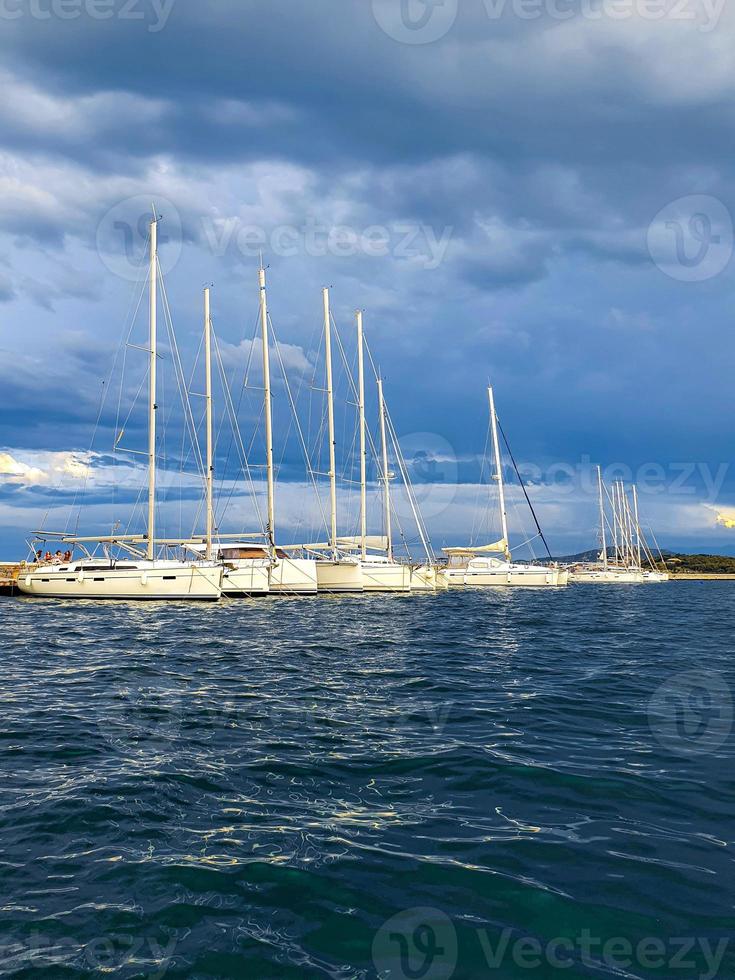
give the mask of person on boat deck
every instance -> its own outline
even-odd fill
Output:
[[[64,552],[63,558],[63,562],[66,563],[70,562],[72,559],[72,550],[68,550]]]
[[[51,552],[47,551],[45,554],[44,558],[44,562],[49,563],[53,562],[53,557]]]
[[[35,557],[36,563],[40,564],[43,560],[43,554],[42,550],[39,550],[35,552]]]
[[[59,564],[63,563],[63,554],[61,550],[60,549],[56,551],[54,558],[54,563]]]

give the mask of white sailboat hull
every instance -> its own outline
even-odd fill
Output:
[[[42,566],[20,576],[17,583],[19,590],[26,595],[46,598],[156,600],[165,599],[217,600],[221,595],[222,566],[156,560],[106,565],[102,562],[74,563],[64,567]]]
[[[363,571],[357,562],[325,560],[316,560],[317,584],[318,592],[338,593],[347,592],[363,592]]]
[[[270,591],[274,593],[295,594],[316,594],[318,587],[316,560],[310,559],[284,557],[276,559],[270,570]]]
[[[225,596],[236,597],[267,594],[270,590],[270,576],[271,564],[268,559],[255,558],[257,559],[240,559],[226,565],[222,580],[222,591]]]
[[[621,568],[610,567],[598,569],[590,568],[571,569],[569,573],[569,580],[573,583],[598,584],[641,584],[668,581],[669,574],[633,568]]]
[[[511,563],[480,564],[475,566],[471,563],[465,568],[448,568],[443,570],[441,574],[446,581],[449,588],[480,587],[559,587],[567,584],[568,576],[566,570],[543,566],[528,566]]]
[[[422,565],[411,569],[410,587],[412,592],[432,592],[448,588],[448,584],[440,569],[433,565]]]
[[[367,592],[400,592],[407,593],[411,591],[411,571],[410,566],[388,561],[384,562],[361,561],[363,590]]]

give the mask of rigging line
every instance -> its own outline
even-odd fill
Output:
[[[245,391],[248,387],[250,366],[251,366],[257,335],[259,317],[256,313],[255,324],[253,328],[245,371],[242,384],[238,386],[238,399],[235,411],[235,419],[239,419]],[[235,439],[234,432],[231,428],[230,439],[220,482],[220,493],[224,488],[225,475],[228,471]],[[225,374],[222,384],[231,392],[234,385],[237,372],[237,365],[235,364],[232,370],[232,376],[229,380]],[[225,417],[223,413],[220,425],[219,437],[224,426]],[[254,442],[255,434],[250,445],[251,450]],[[243,336],[242,341],[248,339]],[[254,433],[258,430],[256,426]]]
[[[240,454],[241,467],[246,477],[251,493],[256,514],[257,522],[261,532],[265,536],[265,525],[258,502],[257,495],[246,451],[242,439],[229,387],[227,383],[226,373],[217,336],[213,331],[214,346],[216,359],[222,382],[226,408],[230,416],[233,431]],[[233,480],[233,488],[230,495],[231,500],[236,482]]]
[[[128,341],[134,325],[135,318],[141,299],[139,299],[131,320],[130,313],[135,295],[135,291],[133,288],[129,307],[122,324],[127,324],[130,318],[130,324],[126,336],[124,328],[114,356],[111,367],[106,379],[103,379],[98,411],[87,453],[92,452],[104,409],[111,386],[112,380],[121,349],[126,350],[124,346]],[[87,490],[91,467],[86,466],[82,488],[76,487],[68,513],[65,528],[68,531],[70,521],[79,501],[79,513],[77,517],[77,531],[81,517],[81,511]],[[63,472],[52,490],[52,495],[58,492],[64,479]],[[41,526],[42,530],[51,509],[49,506],[42,520]],[[145,284],[143,283],[141,297]]]
[[[249,384],[249,375],[259,330],[259,312],[255,318],[255,322],[250,343],[250,349],[248,355],[248,359],[246,363],[246,369],[244,375],[243,388],[247,388]]]
[[[199,471],[203,491],[206,478],[204,463],[199,444],[196,426],[186,385],[186,379],[173,325],[170,306],[159,264],[158,268],[165,322],[171,350],[175,376],[185,418],[185,432],[187,428],[191,438],[192,452]],[[196,533],[193,525],[191,533]],[[164,433],[164,447],[165,445],[165,431]]]
[[[488,422],[480,468],[479,480],[476,492],[472,511],[473,515],[470,538],[470,545],[474,544],[476,537],[481,535],[483,527],[482,517],[477,516],[481,513],[480,506],[480,495],[483,490],[483,480],[487,471],[490,449],[491,423]],[[482,511],[487,519],[487,533],[490,538],[490,523],[489,518],[490,494],[483,494],[485,503]],[[488,472],[488,481],[491,486],[490,474]]]
[[[377,464],[379,457],[378,449],[373,437],[371,429],[368,425],[366,428],[367,442],[373,454],[373,462]],[[351,393],[357,404],[359,396],[354,380],[353,376],[345,360],[346,372],[350,387]],[[363,335],[364,346],[368,354],[370,362],[377,382],[379,375],[372,358],[366,337]],[[335,324],[335,332],[344,361],[344,351],[342,347],[338,332]],[[387,414],[387,404],[386,406],[386,416]]]
[[[395,428],[386,402],[384,400],[384,409],[389,435],[392,441],[397,462],[403,478],[409,502],[416,524],[418,533],[428,561],[431,562],[435,560],[428,530],[422,515],[412,486],[403,454],[400,446]],[[379,375],[368,341],[364,337],[364,346],[376,380]],[[369,430],[368,430],[371,446],[377,460],[377,451]]]
[[[509,455],[515,472],[520,484],[534,520],[535,526],[547,552],[549,558],[553,558],[547,542],[539,523],[524,482],[518,468],[507,438],[496,412],[496,418],[498,427]]]
[[[252,478],[248,462],[248,453],[244,445],[237,420],[237,411],[232,400],[225,367],[216,333],[213,331],[215,358],[218,373],[223,390],[225,403],[225,412],[223,416],[223,426],[225,414],[230,423],[231,438],[228,450],[227,463],[228,468],[233,445],[237,442],[239,463],[238,472],[243,472],[249,486],[259,525],[262,530],[262,520],[257,503],[257,493]],[[222,503],[227,472],[223,470],[217,499],[217,523],[223,520],[237,487],[238,479],[230,480],[229,494],[226,501]]]
[[[385,416],[389,435],[392,442],[395,456],[404,481],[406,492],[422,545],[429,562],[434,561],[433,549],[426,526],[413,490],[404,457],[399,444],[395,428],[387,406],[384,401]]]
[[[181,399],[186,424],[192,440],[193,455],[201,477],[205,479],[205,470],[204,463],[196,432],[196,428],[190,401],[186,389],[186,379],[174,330],[170,307],[164,281],[159,264],[158,269],[164,315],[164,319],[171,348],[172,360]]]
[[[179,537],[183,538],[183,516],[184,494],[183,478],[191,456],[191,449],[186,450],[186,427],[182,427],[179,463],[179,472],[180,476],[179,485]],[[195,374],[198,369],[204,341],[203,332],[199,337],[199,342],[189,378],[187,393],[190,398]],[[201,507],[199,507],[195,515],[194,528],[198,523]],[[204,414],[203,412],[196,431],[200,431]]]
[[[296,409],[280,349],[280,345],[274,332],[274,345],[286,391],[305,462],[307,474],[312,484],[323,523],[325,531],[329,526],[323,504],[309,456],[307,447]]]

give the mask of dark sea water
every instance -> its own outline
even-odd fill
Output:
[[[404,596],[248,600],[209,604],[77,604],[9,599],[0,601],[2,668],[0,816],[0,974],[19,977],[381,977],[438,980],[454,977],[735,977],[734,917],[735,749],[732,727],[734,582],[627,587],[577,586],[551,593],[515,590]]]

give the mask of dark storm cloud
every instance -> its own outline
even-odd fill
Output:
[[[309,3],[175,0],[167,18],[158,18],[151,0],[138,0],[143,20],[38,19],[27,14],[0,22],[4,98],[0,111],[0,300],[8,313],[0,382],[12,411],[0,419],[0,444],[41,449],[86,448],[130,300],[125,272],[127,242],[152,198],[164,199],[163,258],[184,246],[169,272],[169,290],[188,371],[200,336],[200,285],[217,277],[218,328],[234,348],[248,336],[257,250],[244,253],[235,233],[222,248],[224,230],[257,226],[264,238],[278,336],[304,359],[316,356],[321,284],[332,284],[335,315],[349,338],[354,307],[362,305],[398,426],[405,432],[442,434],[459,459],[480,450],[486,415],[484,384],[492,377],[518,455],[550,461],[593,455],[642,461],[678,457],[719,461],[724,437],[719,393],[731,378],[729,268],[701,282],[676,281],[651,262],[647,239],[648,224],[662,207],[682,196],[707,193],[734,211],[730,141],[732,125],[731,34],[726,18],[708,32],[695,23],[540,18],[488,17],[485,0],[460,0],[456,24],[435,44],[401,45],[379,28],[370,3],[318,0]],[[386,254],[314,252],[306,243],[309,223],[346,226],[358,235],[377,224],[388,231]],[[303,475],[303,462],[282,401],[276,413],[284,454],[281,477]],[[422,243],[441,242],[434,264],[402,247],[400,227],[409,225]],[[111,450],[118,424],[114,396],[100,416],[100,448]],[[295,252],[279,253],[271,237],[283,226],[296,230]],[[136,414],[127,430],[132,445],[143,442],[142,419]],[[242,422],[254,427],[259,415],[251,405]],[[130,214],[114,209],[133,197]],[[134,384],[121,403],[130,408]],[[180,421],[170,437],[181,442]]]

